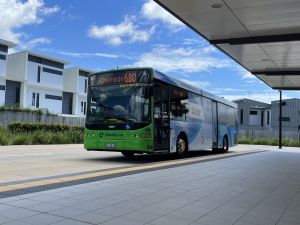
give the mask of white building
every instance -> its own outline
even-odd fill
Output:
[[[0,39],[0,105],[3,105],[5,102],[6,85],[7,67],[7,59],[8,49],[16,46],[17,45],[11,42]]]
[[[70,102],[67,94],[64,94],[64,87],[63,83],[64,79],[64,66],[69,63],[63,60],[54,58],[29,51],[24,51],[8,55],[7,71],[7,75],[6,88],[6,93],[5,104],[18,104],[23,108],[43,108],[48,110],[48,112],[60,114],[63,113],[63,109],[72,108],[72,102]],[[8,95],[11,91],[15,95]]]
[[[64,92],[67,97],[68,95],[69,101],[72,101],[72,110],[69,108],[69,112],[70,112],[75,115],[84,115],[86,114],[87,104],[87,97],[88,79],[88,75],[94,72],[87,69],[82,68],[78,67],[71,67],[73,68],[65,69],[64,78]],[[68,110],[63,108],[63,113],[66,113]]]

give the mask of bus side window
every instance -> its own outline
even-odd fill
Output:
[[[188,92],[182,89],[172,87],[171,90],[171,96],[170,94],[171,102],[170,109],[171,115],[170,119],[177,120],[186,121],[186,116],[189,110],[188,109]]]

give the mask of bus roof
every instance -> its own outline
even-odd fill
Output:
[[[223,98],[210,93],[206,91],[200,89],[194,86],[187,83],[171,77],[160,72],[161,71],[154,70],[154,78],[156,78],[163,81],[177,86],[187,90],[203,96],[214,100],[221,103],[237,108],[237,106],[235,103]]]

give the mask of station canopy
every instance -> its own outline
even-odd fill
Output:
[[[291,90],[300,90],[300,0],[194,0],[154,0],[159,4],[208,41],[233,59],[261,80],[274,89]]]

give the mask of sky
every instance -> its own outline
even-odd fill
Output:
[[[0,38],[17,43],[18,47],[11,49],[10,53],[25,50],[29,50],[72,62],[67,67],[79,66],[94,71],[101,71],[120,67],[152,67],[170,76],[189,83],[210,92],[231,100],[246,98],[269,103],[270,101],[279,99],[279,92],[272,89],[248,72],[227,56],[218,50],[151,0],[78,0],[74,1],[44,0],[0,0]],[[283,91],[283,98],[300,98],[299,92],[293,91]]]

